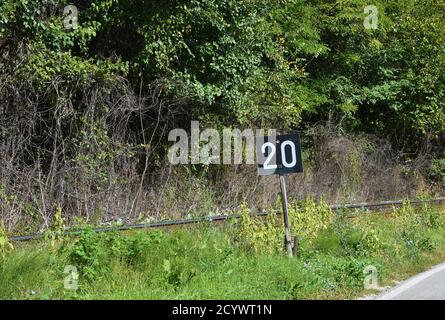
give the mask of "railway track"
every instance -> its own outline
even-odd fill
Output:
[[[240,214],[233,214],[231,215],[226,215],[206,216],[194,218],[177,220],[167,220],[149,223],[143,223],[120,226],[106,227],[99,227],[92,229],[96,232],[122,231],[139,229],[160,228],[164,227],[185,225],[203,222],[217,222],[240,218]],[[372,203],[361,203],[341,205],[331,205],[330,208],[335,211],[357,209],[372,209],[373,211],[378,211],[390,207],[397,207],[403,205],[407,200],[400,200],[396,201],[387,201]],[[44,238],[45,234],[43,233],[37,233],[37,234],[17,236],[13,236],[8,239],[11,241],[24,241],[35,240]],[[426,200],[408,200],[413,206],[418,206],[424,204],[436,204],[445,203],[445,197]],[[76,235],[82,232],[81,230],[72,229],[64,232],[63,235]],[[254,214],[258,217],[265,216],[270,213],[262,213]],[[276,212],[276,214],[281,214],[281,212]]]

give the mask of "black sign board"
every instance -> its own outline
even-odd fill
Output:
[[[258,173],[260,175],[271,175],[276,174],[281,175],[293,173],[303,172],[300,138],[298,134],[288,134],[286,135],[282,135],[262,137],[257,137],[256,147],[257,151]]]

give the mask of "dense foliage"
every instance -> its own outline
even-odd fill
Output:
[[[68,80],[82,79],[90,83],[117,75],[127,77],[136,91],[156,84],[162,87],[162,96],[186,104],[185,118],[199,118],[212,124],[250,124],[266,126],[293,127],[335,114],[345,121],[346,128],[379,132],[389,132],[399,137],[412,135],[419,137],[426,133],[441,134],[445,131],[444,109],[445,13],[443,1],[394,0],[372,2],[379,9],[377,30],[366,30],[363,25],[366,1],[283,0],[279,1],[192,0],[144,1],[101,0],[92,2],[72,1],[79,11],[79,27],[69,31],[64,24],[63,8],[69,2],[60,0],[4,0],[0,7],[0,38],[3,57],[2,74],[7,70],[16,80],[31,79],[44,90],[46,82],[58,77]],[[18,52],[12,49],[20,43],[24,45]],[[8,63],[14,67],[5,70]]]

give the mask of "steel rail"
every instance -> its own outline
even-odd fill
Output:
[[[96,232],[127,231],[127,230],[140,229],[156,228],[191,224],[203,222],[215,222],[241,218],[239,214],[233,214],[231,215],[226,215],[206,216],[194,218],[177,220],[167,220],[149,223],[142,223],[122,226],[102,227],[92,228]],[[330,209],[334,211],[349,209],[364,209],[403,205],[407,201],[412,205],[419,205],[427,203],[440,203],[445,202],[445,197],[426,200],[408,200],[386,201],[375,203],[363,203],[340,205],[331,205]],[[37,233],[37,234],[18,236],[13,236],[8,239],[11,241],[25,241],[41,239],[45,238],[45,233]],[[74,235],[79,235],[83,231],[74,229],[62,233],[63,236]],[[268,215],[270,213],[262,212],[253,215],[259,217]],[[276,214],[281,214],[281,212],[276,212]]]

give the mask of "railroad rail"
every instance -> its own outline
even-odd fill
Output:
[[[140,229],[158,228],[171,226],[175,226],[199,223],[202,222],[215,222],[241,218],[239,214],[232,214],[230,215],[225,215],[205,216],[194,218],[175,220],[167,220],[149,223],[142,223],[120,226],[102,227],[92,228],[96,232],[125,231],[129,230]],[[351,209],[372,209],[376,211],[381,208],[402,206],[407,201],[412,205],[417,206],[429,203],[445,203],[445,197],[440,198],[437,198],[425,200],[408,200],[387,201],[372,203],[363,203],[340,205],[330,205],[331,210],[336,211]],[[37,233],[37,234],[18,236],[13,236],[8,239],[11,241],[25,241],[41,239],[45,237],[45,233]],[[64,236],[80,234],[83,231],[74,229],[72,230],[68,230],[63,233]],[[264,212],[253,215],[258,217],[265,216],[271,213]],[[281,214],[281,212],[276,212],[276,214]]]

